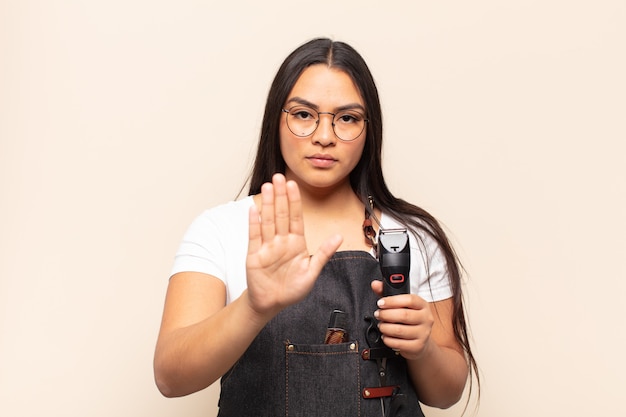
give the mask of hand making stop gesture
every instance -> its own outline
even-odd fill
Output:
[[[340,235],[333,235],[325,241],[314,255],[310,256],[306,244],[300,194],[297,184],[293,181],[287,181],[282,174],[275,174],[272,179],[272,183],[265,183],[261,189],[261,209],[260,214],[257,205],[251,207],[249,215],[249,240],[246,264],[248,293],[252,308],[260,314],[277,314],[280,310],[305,298],[312,288],[323,267],[341,245],[342,239]]]

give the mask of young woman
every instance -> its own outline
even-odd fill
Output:
[[[382,118],[377,90],[370,71],[361,56],[348,44],[317,38],[294,50],[280,67],[269,93],[248,197],[207,210],[194,221],[181,244],[170,279],[154,361],[157,386],[166,397],[182,396],[203,389],[221,378],[220,416],[352,416],[422,416],[419,402],[444,409],[459,401],[471,371],[476,369],[467,334],[461,290],[459,263],[442,229],[429,213],[392,195],[384,181],[381,164]],[[381,229],[407,228],[410,233],[410,293],[383,297],[380,266],[376,258],[376,236]],[[334,310],[340,310],[345,335],[335,343],[324,343],[329,319]]]

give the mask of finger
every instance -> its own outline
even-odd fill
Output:
[[[272,179],[272,181],[274,188],[274,211],[275,233],[278,235],[285,235],[289,233],[290,221],[290,209],[287,194],[287,190],[285,178],[282,174],[275,174]]]
[[[414,310],[407,308],[399,308],[395,309],[385,310],[380,309],[375,312],[375,316],[382,324],[382,322],[391,324],[392,323],[408,325],[418,325],[425,322],[424,313],[419,310]]]
[[[391,325],[387,324],[384,326],[379,323],[379,327],[383,335],[383,340],[386,346],[390,348],[401,352],[402,355],[406,358],[415,357],[421,353],[430,337],[430,331],[422,326]]]
[[[261,188],[261,227],[261,235],[262,241],[268,241],[274,238],[276,230],[274,220],[274,188],[272,183],[264,183]]]
[[[261,238],[261,226],[258,209],[254,203],[250,208],[249,213],[249,234],[248,253],[256,253],[259,249],[262,243]]]
[[[381,297],[383,292],[383,282],[379,280],[373,280],[371,283],[371,287],[374,292],[377,296]]]
[[[425,335],[419,337],[406,339],[389,336],[384,336],[383,340],[386,346],[394,350],[399,351],[402,356],[408,359],[413,359],[418,357],[424,351],[427,341],[429,340],[429,336]]]
[[[289,181],[286,185],[288,201],[289,203],[289,232],[300,235],[304,235],[304,224],[302,214],[302,205],[298,185],[293,181]]]
[[[385,342],[388,343],[393,339],[408,340],[415,340],[420,338],[421,331],[418,326],[412,325],[391,323],[387,323],[379,322],[379,328],[385,339]]]
[[[426,308],[428,304],[424,299],[416,295],[412,294],[401,294],[397,295],[389,296],[379,299],[377,303],[380,309],[393,309],[402,308],[417,309],[417,310]]]
[[[309,271],[312,275],[318,276],[324,266],[337,250],[341,244],[343,240],[342,236],[337,234],[332,236],[325,241],[320,247],[316,253],[310,258]]]

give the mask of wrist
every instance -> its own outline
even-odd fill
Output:
[[[405,356],[406,359],[417,364],[423,362],[427,362],[432,361],[433,356],[436,356],[439,347],[435,341],[429,336],[423,343],[422,348],[408,358]]]
[[[246,289],[241,295],[240,299],[246,310],[245,314],[248,321],[255,327],[259,329],[263,328],[276,314],[278,314],[279,310],[275,312],[271,309],[267,309],[261,310],[257,307],[255,307],[248,290]]]

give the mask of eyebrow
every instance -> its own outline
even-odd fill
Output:
[[[295,103],[303,105],[319,111],[319,106],[301,97],[296,96],[287,100],[286,104]],[[361,110],[364,113],[366,113],[365,107],[358,103],[349,103],[351,104],[342,105],[332,110],[336,112],[339,111],[357,109]]]

